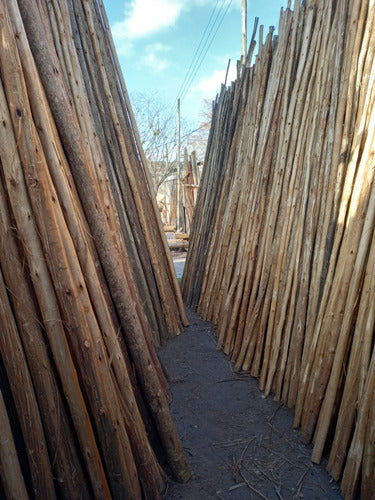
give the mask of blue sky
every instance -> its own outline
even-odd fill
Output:
[[[231,59],[230,79],[235,78],[235,64],[241,55],[241,0],[104,0],[105,6],[125,80],[130,96],[138,92],[156,96],[164,106],[174,110],[177,97],[181,97],[181,114],[192,127],[198,127],[202,119],[203,99],[214,99],[224,79],[228,60]],[[250,38],[255,17],[259,17],[259,24],[265,25],[265,34],[271,25],[277,27],[281,7],[287,6],[287,0],[248,0],[248,34]],[[189,85],[185,77],[192,77],[200,61],[201,65]]]

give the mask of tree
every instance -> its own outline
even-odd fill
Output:
[[[165,105],[157,93],[151,94],[136,92],[131,95],[132,106],[144,151],[149,164],[150,173],[153,181],[156,194],[164,180],[177,171],[176,155],[177,136],[176,109]],[[206,147],[211,116],[211,102],[205,99],[202,115],[203,121],[197,130],[191,130],[186,119],[181,119],[181,158],[183,158],[183,152],[186,147],[189,152],[195,150],[200,161],[203,161]]]
[[[147,94],[138,92],[131,95],[132,106],[144,151],[149,164],[150,173],[153,181],[156,193],[161,185],[167,177],[176,171],[176,124],[175,109],[167,108],[157,94]]]
[[[189,151],[196,151],[198,161],[203,162],[205,155],[209,133],[211,125],[212,113],[212,101],[208,99],[203,99],[202,112],[201,110],[202,121],[198,129],[189,134],[187,138],[187,146]]]

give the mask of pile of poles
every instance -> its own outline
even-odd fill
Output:
[[[123,79],[116,57],[102,1],[60,0],[0,0],[0,423],[0,498],[77,498],[158,498],[170,473],[180,482],[190,478],[189,468],[169,410],[170,394],[154,347],[181,331],[187,322],[177,281],[158,213]]]
[[[375,241],[374,237],[375,221],[375,4],[373,0],[306,0],[282,10],[277,37],[271,28],[264,41],[262,27],[259,36],[259,52],[253,65],[254,36],[250,46],[247,60],[236,81],[228,88],[223,87],[216,100],[204,171],[197,203],[182,287],[187,304],[197,309],[202,317],[217,324],[218,347],[231,357],[237,370],[246,370],[259,379],[261,390],[295,409],[295,427],[300,427],[303,443],[313,442],[312,461],[319,463],[324,453],[328,452],[328,470],[335,480],[340,480],[345,499],[354,498],[360,488],[362,498],[373,498],[375,479]]]

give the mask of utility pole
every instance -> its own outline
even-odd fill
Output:
[[[177,193],[176,214],[176,228],[177,232],[179,231],[180,221],[180,98],[178,98],[177,103],[177,190],[176,188]]]
[[[241,55],[242,65],[244,65],[246,60],[247,50],[247,0],[242,0],[242,48]]]
[[[165,154],[165,175],[166,179],[168,177],[169,167],[168,151],[168,147],[166,143],[164,144]]]

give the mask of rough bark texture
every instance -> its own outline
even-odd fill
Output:
[[[373,428],[373,375],[371,361],[374,355],[374,287],[373,283],[375,214],[374,207],[375,101],[374,78],[374,11],[374,1],[321,1],[305,0],[281,12],[277,41],[271,31],[263,44],[261,35],[258,55],[254,64],[243,67],[239,78],[230,88],[222,90],[216,101],[203,179],[196,210],[182,285],[184,298],[203,318],[217,324],[218,347],[231,357],[237,370],[247,370],[260,379],[260,388],[295,409],[295,427],[301,427],[302,441],[315,443],[311,460],[319,462],[324,451],[332,445],[328,466],[335,479],[343,478],[343,494],[351,499],[360,487],[364,498],[371,498],[369,483],[375,484]]]
[[[155,348],[170,336],[179,333],[187,323],[181,296],[155,204],[123,79],[119,71],[102,3],[82,0],[39,2],[0,0],[0,117],[1,121],[0,146],[0,320],[2,333],[0,339],[0,412],[9,449],[0,441],[0,489],[10,498],[159,498],[170,472],[179,482],[189,480],[190,472],[169,408],[170,394]]]

